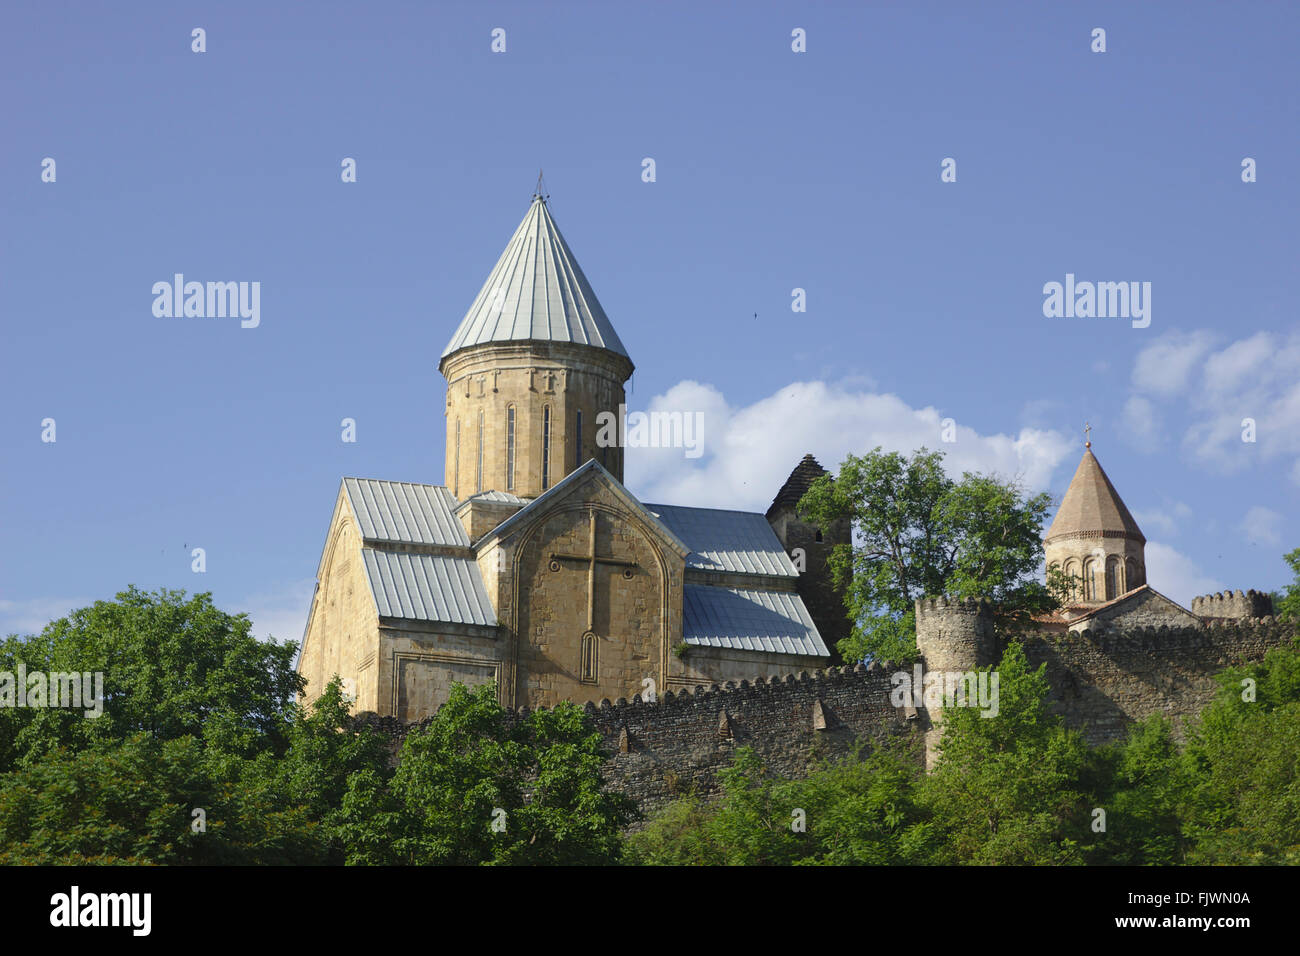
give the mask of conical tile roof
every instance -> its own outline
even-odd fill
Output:
[[[1100,533],[1107,537],[1125,537],[1144,543],[1146,539],[1090,448],[1087,448],[1044,540],[1048,543],[1054,539],[1076,536],[1095,536]]]
[[[443,353],[444,358],[461,349],[492,342],[531,340],[573,343],[606,349],[630,358],[548,210],[545,200],[536,195],[529,209]]]
[[[765,514],[769,517],[782,506],[795,507],[817,478],[828,473],[811,454],[806,454],[792,472],[776,495]]]

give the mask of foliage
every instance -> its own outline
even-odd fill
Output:
[[[848,455],[834,478],[827,474],[816,480],[798,504],[800,518],[823,527],[848,518],[853,524],[853,543],[836,545],[828,561],[838,587],[842,586],[854,630],[838,647],[847,661],[874,656],[900,662],[916,658],[914,601],[929,594],[989,598],[998,605],[1001,626],[1022,623],[1027,616],[1058,606],[1057,596],[1035,578],[1043,559],[1041,525],[1051,501],[1047,495],[1028,496],[1018,483],[967,472],[959,482],[947,477],[942,468],[943,453],[919,449],[909,458],[877,448],[865,456]]]
[[[0,671],[16,672],[21,659],[29,672],[103,672],[103,715],[87,720],[82,711],[57,708],[0,708],[0,772],[37,761],[60,746],[74,751],[143,733],[164,741],[192,735],[244,755],[283,747],[286,721],[304,681],[292,668],[296,645],[262,642],[252,636],[247,615],[231,615],[216,608],[206,592],[187,599],[182,591],[162,590],[150,595],[131,587],[112,601],[101,601],[48,624],[41,633],[25,640],[12,636],[0,643]]]
[[[1083,862],[1081,846],[1089,837],[1087,809],[1093,805],[1086,788],[1088,750],[1080,733],[1066,729],[1061,719],[1047,712],[1048,685],[1044,665],[1032,671],[1021,646],[1013,641],[992,673],[998,675],[998,710],[992,718],[976,707],[950,707],[943,711],[943,736],[936,768],[924,783],[924,803],[932,815],[934,863],[1003,864],[1063,864]]]
[[[491,684],[472,691],[456,684],[449,699],[425,729],[407,736],[396,772],[387,784],[374,773],[353,775],[338,820],[339,832],[349,847],[348,862],[370,864],[591,864],[617,860],[621,831],[632,818],[633,806],[627,798],[603,790],[601,739],[582,710],[571,704],[531,712],[517,722],[498,706]]]
[[[730,766],[719,772],[723,795],[712,807],[692,796],[674,802],[653,817],[645,829],[629,837],[625,862],[642,865],[761,865],[878,864],[920,862],[916,844],[924,832],[915,794],[921,774],[918,762],[897,748],[882,748],[863,758],[857,755],[826,763],[803,780],[784,780],[770,776],[752,748],[739,747]]]

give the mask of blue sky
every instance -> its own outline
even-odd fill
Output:
[[[0,15],[2,344],[0,351],[0,633],[23,631],[129,585],[212,591],[221,607],[250,612],[259,633],[297,640],[341,475],[442,482],[444,385],[436,361],[526,209],[539,167],[545,169],[552,212],[637,365],[630,407],[703,411],[705,455],[628,451],[627,484],[645,500],[762,510],[805,451],[833,468],[847,451],[941,446],[953,467],[997,472],[1060,495],[1078,462],[1084,420],[1092,422],[1095,451],[1147,534],[1150,583],[1179,601],[1218,588],[1278,588],[1289,579],[1280,554],[1300,545],[1300,325],[1297,321],[1295,42],[1300,10],[1289,4],[534,4],[9,4]],[[262,321],[154,317],[152,286],[179,271],[194,281],[260,281]],[[1151,321],[1045,318],[1043,286],[1070,273],[1081,280],[1151,282]],[[357,183],[341,183],[342,158],[356,158]],[[357,442],[340,441],[342,418],[357,420]],[[940,182],[941,160],[956,159],[957,182]],[[1242,158],[1256,160],[1258,182],[1242,183]],[[206,29],[206,53],[191,52],[192,28]],[[205,548],[207,572],[191,572],[192,548]],[[957,441],[940,442],[941,419],[956,421]],[[807,312],[791,312],[792,289],[806,290]],[[1106,53],[1090,51],[1095,27],[1106,29]],[[806,30],[806,53],[792,52],[792,29]],[[506,52],[492,53],[492,29],[505,29]],[[44,158],[56,160],[56,182],[41,182]],[[656,160],[656,182],[641,181],[644,158]],[[1256,441],[1240,440],[1245,417],[1256,420]],[[56,442],[41,441],[45,418],[56,420]]]

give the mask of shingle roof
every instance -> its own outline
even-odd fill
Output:
[[[343,486],[365,541],[459,547],[469,547],[470,542],[462,524],[453,514],[458,502],[444,486],[438,486],[358,478],[344,478]]]
[[[1045,537],[1045,543],[1057,538],[1103,534],[1107,537],[1123,537],[1144,543],[1146,539],[1090,448],[1086,448],[1084,454]]]
[[[645,508],[659,518],[691,551],[687,558],[687,566],[706,570],[769,575],[798,578],[798,571],[784,551],[775,533],[762,514],[703,508],[646,504]]]
[[[574,343],[606,349],[627,357],[627,352],[551,216],[543,198],[536,198],[444,351],[443,358],[457,351],[478,344],[516,340],[539,340]]]
[[[687,644],[784,654],[812,656],[830,656],[828,651],[802,600],[796,593],[788,592],[695,585],[686,585],[684,589],[683,638]]]
[[[489,626],[497,625],[496,616],[485,589],[476,563],[473,559],[363,548],[362,553],[366,574],[380,617]]]
[[[768,516],[783,506],[795,507],[817,478],[828,473],[811,454],[806,454],[792,472],[780,489],[766,512]]]

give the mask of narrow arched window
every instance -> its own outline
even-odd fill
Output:
[[[1083,592],[1085,601],[1092,601],[1096,599],[1096,562],[1091,559],[1084,562],[1083,569]]]
[[[597,644],[596,636],[590,632],[583,635],[581,643],[581,681],[585,683],[596,683],[598,679]]]
[[[513,404],[507,407],[507,425],[506,429],[507,455],[507,490],[513,490],[515,486],[515,453],[516,445],[515,441],[516,429],[516,408]]]
[[[575,471],[583,463],[582,452],[583,416],[580,409],[576,414],[575,446],[574,467]]]
[[[1135,589],[1143,584],[1137,563],[1134,559],[1128,558],[1125,562],[1125,579],[1124,584],[1126,592]]]
[[[822,530],[818,529],[815,533],[815,541],[819,543],[823,542],[823,534]]]
[[[1067,560],[1064,566],[1064,572],[1069,586],[1068,595],[1070,600],[1075,600],[1079,599],[1080,583],[1078,563],[1072,560]]]
[[[480,411],[478,419],[478,446],[476,476],[476,493],[482,492],[483,488],[483,464],[484,442],[484,413]]]
[[[458,498],[460,463],[461,421],[459,418],[455,423],[455,440],[454,459],[453,482],[453,495]]]
[[[542,436],[542,459],[541,463],[542,479],[541,485],[543,492],[549,488],[550,471],[549,466],[551,435],[551,411],[549,405],[545,405],[543,409]]]
[[[1107,558],[1105,569],[1105,596],[1106,600],[1111,600],[1118,596],[1119,574],[1119,559],[1113,555]]]

